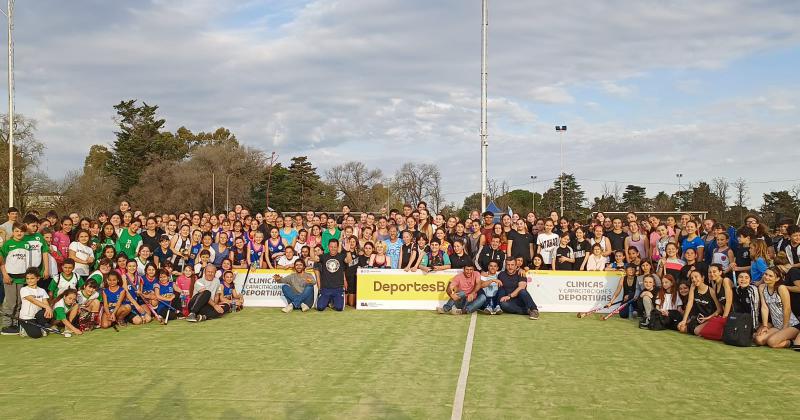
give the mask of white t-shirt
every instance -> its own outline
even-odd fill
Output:
[[[203,277],[196,280],[194,288],[194,294],[193,296],[205,290],[211,291],[211,297],[215,296],[220,286],[220,282],[216,279],[211,280],[207,280]]]
[[[77,303],[82,306],[86,304],[86,303],[99,298],[99,294],[96,290],[92,295],[86,297],[81,290],[77,294]]]
[[[287,259],[285,255],[280,257],[277,261],[277,265],[282,266],[290,266],[294,264],[294,262],[298,260],[300,258],[296,255],[294,255],[291,259]]]
[[[43,308],[35,305],[27,300],[26,297],[31,296],[41,302],[47,301],[48,295],[44,289],[36,287],[33,288],[25,286],[20,289],[21,306],[19,319],[28,320],[34,319],[36,313]]]
[[[93,257],[94,253],[91,247],[82,244],[74,240],[69,246],[69,250],[74,252],[76,257],[82,260],[88,260],[89,257]],[[76,261],[74,271],[78,276],[88,276],[90,273],[90,268],[88,264],[84,264]]]
[[[541,253],[544,264],[548,266],[552,264],[554,250],[558,247],[560,242],[560,238],[558,234],[554,233],[546,234],[548,233],[540,233],[537,237],[537,250],[540,246],[541,248],[540,254]]]
[[[57,289],[54,293],[54,297],[59,295],[68,289],[77,289],[78,278],[79,276],[74,271],[72,277],[69,279],[65,277],[62,272],[58,274],[53,278],[53,282],[55,282]]]

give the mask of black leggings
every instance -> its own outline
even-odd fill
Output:
[[[198,315],[203,315],[210,319],[219,318],[222,314],[217,313],[209,303],[211,296],[211,292],[207,290],[199,293],[192,297],[189,303],[189,312]]]
[[[43,330],[39,327],[37,325],[33,325],[34,323],[43,326],[49,326],[50,322],[53,318],[45,318],[45,309],[41,309],[35,314],[34,319],[30,320],[20,320],[20,325],[25,331],[27,336],[31,338],[41,338],[43,335]]]

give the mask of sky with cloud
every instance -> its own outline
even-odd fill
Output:
[[[38,119],[38,137],[47,147],[43,165],[53,178],[80,167],[91,144],[110,144],[114,137],[113,105],[130,97],[158,105],[171,131],[184,124],[195,132],[223,126],[232,130],[242,143],[279,154],[280,160],[306,154],[322,170],[345,160],[361,160],[390,174],[407,160],[440,164],[447,200],[460,204],[465,195],[479,190],[480,42],[480,0],[399,0],[235,1],[231,0],[69,1],[45,0],[15,4],[16,111]],[[489,1],[489,177],[529,190],[531,174],[550,183],[559,172],[559,140],[552,126],[569,125],[564,140],[566,171],[575,174],[590,198],[599,195],[605,183],[646,185],[648,194],[677,190],[676,172],[684,173],[682,184],[715,177],[744,178],[750,182],[751,207],[760,205],[762,192],[800,185],[800,151],[800,1],[697,1],[639,2],[608,0],[600,1]]]

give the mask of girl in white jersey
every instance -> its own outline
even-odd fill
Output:
[[[604,231],[602,225],[598,225],[594,227],[594,236],[590,240],[591,245],[599,244],[602,251],[602,255],[606,257],[610,257],[612,250],[611,244],[609,239],[604,236]]]

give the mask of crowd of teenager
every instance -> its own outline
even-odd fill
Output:
[[[310,211],[285,215],[274,211],[252,212],[240,205],[219,214],[197,212],[159,214],[136,211],[124,200],[116,211],[94,215],[20,214],[16,208],[8,208],[8,220],[0,226],[3,286],[2,334],[38,337],[47,333],[80,334],[96,327],[107,328],[180,318],[199,323],[243,308],[242,288],[236,290],[234,269],[277,268],[291,270],[289,276],[276,275],[288,303],[282,311],[325,309],[343,310],[346,305],[355,306],[358,268],[388,268],[425,272],[459,269],[447,288],[448,300],[437,312],[457,314],[479,311],[489,314],[512,313],[539,319],[538,308],[526,288],[528,270],[622,271],[622,280],[607,307],[620,303],[620,317],[637,317],[641,328],[660,329],[667,328],[718,340],[730,318],[747,313],[753,343],[773,347],[797,347],[800,342],[800,228],[787,219],[770,231],[755,214],[747,216],[743,227],[724,226],[712,219],[696,220],[688,214],[662,219],[629,213],[623,218],[610,218],[599,212],[587,221],[570,220],[553,211],[546,216],[471,212],[465,219],[433,213],[424,202],[371,213],[352,213],[346,205],[336,214]]]

